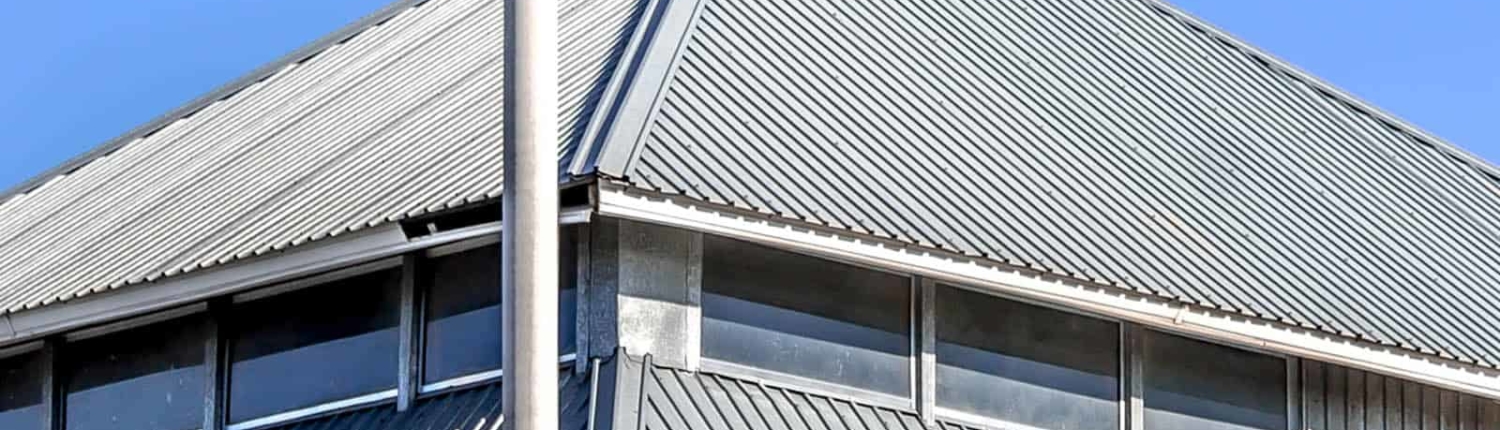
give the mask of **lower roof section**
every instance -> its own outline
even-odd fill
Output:
[[[502,381],[482,385],[420,399],[410,411],[398,412],[394,405],[388,404],[346,412],[271,428],[268,430],[498,430],[503,421],[501,408]],[[560,430],[582,430],[587,428],[590,402],[595,398],[589,376],[569,368],[561,370],[559,386]]]

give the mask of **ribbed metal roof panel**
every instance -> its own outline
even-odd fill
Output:
[[[211,103],[115,147],[74,169],[0,203],[0,259],[8,263],[0,275],[0,309],[11,312],[212,266],[433,211],[497,197],[501,193],[502,0],[433,0],[407,3],[388,18],[368,23],[348,37],[289,63]],[[643,6],[639,0],[562,0],[561,13],[560,163],[566,164],[583,125]]]
[[[380,405],[275,427],[276,430],[498,430],[502,421],[502,387],[500,381],[421,399],[408,411],[398,413],[394,405]],[[577,375],[571,368],[561,371],[559,397],[560,429],[579,430],[587,428],[590,402],[594,398],[586,376]]]
[[[941,1],[706,0],[639,154],[624,176],[634,186],[976,256],[1179,301],[1484,365],[1500,364],[1500,182],[1494,168],[1323,85],[1165,5],[1148,0],[955,2]]]
[[[639,424],[641,430],[871,430],[904,429],[916,430],[928,428],[914,411],[877,407],[851,400],[804,392],[800,390],[778,387],[710,373],[692,372],[656,366],[648,366],[641,391]],[[964,430],[970,427],[945,422],[931,428]]]

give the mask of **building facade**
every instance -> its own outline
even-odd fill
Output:
[[[562,4],[560,181],[559,392],[560,405],[566,429],[614,429],[1500,429],[1500,192],[1500,170],[1155,0],[978,2],[687,0],[569,0]],[[403,1],[0,196],[0,308],[0,429],[493,429],[503,427],[499,273],[502,2],[495,0]]]

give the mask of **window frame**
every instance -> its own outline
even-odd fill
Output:
[[[908,388],[905,396],[901,396],[742,364],[729,360],[710,358],[704,355],[705,344],[700,341],[695,352],[699,370],[726,375],[766,385],[791,389],[838,398],[857,398],[872,405],[899,409],[915,409],[920,407],[922,392],[920,371],[922,367],[922,304],[918,301],[922,298],[923,278],[904,272],[841,259],[822,256],[750,242],[729,237],[722,238],[741,242],[799,256],[848,266],[853,268],[881,273],[906,279],[908,292],[907,325],[906,335],[908,339],[906,359],[908,367]],[[703,278],[704,253],[699,245],[699,250],[688,263],[694,266],[689,270],[700,274],[688,286],[691,296],[702,298],[704,293]],[[702,322],[701,298],[698,305],[696,334],[701,338],[705,335]]]
[[[1281,353],[1243,345],[1236,345],[1164,326],[1143,324],[1128,320],[1100,315],[1083,310],[1068,308],[1057,304],[1011,294],[999,293],[957,282],[924,279],[923,288],[958,288],[986,295],[1118,324],[1119,378],[1118,382],[1120,430],[1144,430],[1144,353],[1141,342],[1145,331],[1153,331],[1162,334],[1182,337],[1193,340],[1284,360],[1286,419],[1285,430],[1301,429],[1301,391],[1300,358]],[[932,419],[987,428],[1029,428],[1023,425],[996,418],[989,417],[933,405]],[[931,313],[922,317],[935,322],[939,317],[934,306],[925,306],[922,311]],[[931,361],[937,362],[935,354]]]

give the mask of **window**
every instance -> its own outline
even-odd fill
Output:
[[[42,373],[45,368],[42,361],[42,354],[34,353],[28,353],[0,358],[0,429],[41,429],[44,419],[42,400],[44,378]]]
[[[1145,330],[1143,337],[1145,425],[1148,430],[1284,429],[1286,425],[1286,365],[1284,359]]]
[[[426,310],[424,383],[432,383],[500,368],[502,358],[500,249],[498,244],[435,258],[429,267],[429,291]],[[559,284],[559,354],[571,354],[576,348],[576,237],[578,229],[565,227],[562,231]]]
[[[230,421],[238,422],[324,403],[356,397],[395,388],[397,380],[398,321],[400,270],[385,270],[236,305],[231,318],[234,328],[230,392]]]
[[[905,397],[909,395],[910,356],[910,280],[905,277],[869,270],[708,235],[703,236],[702,352],[705,357]]]
[[[172,320],[67,344],[63,356],[66,360],[66,425],[69,430],[141,429],[146,430],[178,430],[195,429],[201,427],[205,383],[203,366],[206,336],[202,316]]]
[[[936,318],[937,406],[1039,428],[1072,429],[1117,429],[1119,421],[1119,326],[1114,323],[950,287],[937,289]]]

